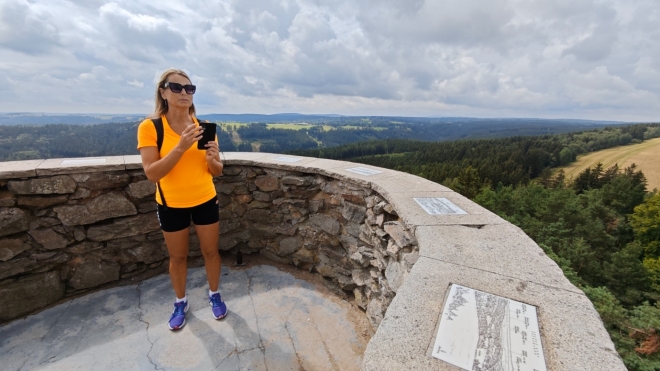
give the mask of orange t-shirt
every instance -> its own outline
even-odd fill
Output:
[[[187,208],[197,206],[213,198],[216,194],[212,175],[208,168],[205,156],[205,150],[199,150],[194,143],[189,149],[185,151],[181,158],[171,171],[160,180],[160,184],[167,206],[177,208]],[[153,146],[157,148],[157,134],[152,119],[147,119],[140,123],[137,134],[138,144],[137,148]],[[171,129],[165,116],[163,114],[162,119],[164,130],[164,136],[160,154],[161,159],[167,155],[179,142],[180,136]],[[156,190],[156,201],[162,205],[160,194]],[[197,119],[193,117],[194,124],[199,125]]]

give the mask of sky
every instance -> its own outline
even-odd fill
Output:
[[[137,0],[0,0],[0,112],[105,113],[149,114],[153,109],[154,86],[163,70],[173,67],[185,70],[198,88],[194,98],[198,113],[284,113],[364,115],[568,118],[660,122],[660,0],[475,0],[455,1],[425,0],[161,0],[157,1]]]

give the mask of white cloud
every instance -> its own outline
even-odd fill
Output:
[[[660,4],[655,0],[476,0],[468,2],[445,2],[429,0],[322,0],[243,1],[161,0],[156,7],[145,0],[0,0],[0,81],[4,82],[0,111],[115,112],[150,112],[155,80],[165,68],[176,67],[189,71],[198,89],[195,99],[200,113],[223,112],[287,112],[400,115],[528,116],[634,120],[658,120],[657,108],[660,103],[660,28]]]

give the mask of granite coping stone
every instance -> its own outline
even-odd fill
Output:
[[[221,159],[225,165],[233,165],[238,166],[242,165],[247,166],[258,166],[260,160],[269,156],[275,156],[276,154],[267,153],[259,152],[223,152],[221,155]]]
[[[141,155],[126,155],[124,156],[123,157],[126,170],[133,170],[142,169],[142,164]]]
[[[459,225],[429,226],[421,226],[416,228],[415,235],[419,243],[421,256],[445,262],[490,272],[497,273],[518,279],[569,291],[580,294],[583,292],[570,282],[556,263],[547,257],[545,253],[535,242],[516,226],[504,224],[505,225],[488,225],[478,228]]]
[[[35,177],[37,174],[36,170],[39,165],[45,160],[42,159],[38,159],[34,160],[14,161],[0,162],[0,179],[11,179],[22,178]]]
[[[392,170],[389,176],[382,179],[378,179],[378,182],[374,182],[372,188],[379,193],[383,195],[397,193],[421,192],[428,191],[449,192],[453,192],[451,189],[442,185],[421,177],[406,173]]]
[[[106,171],[125,170],[124,156],[109,156],[107,157],[73,158],[60,158],[44,160],[36,169],[37,176],[44,176],[78,173],[89,173],[101,171]]]
[[[434,370],[441,371],[447,370],[458,371],[457,367],[432,357],[431,348],[435,340],[439,317],[450,284],[454,283],[529,304],[537,307],[545,360],[548,370],[595,370],[626,371],[625,367],[614,347],[593,305],[585,295],[534,283],[425,257],[420,257],[390,305],[376,333],[367,346],[362,366],[363,371],[413,370],[420,371]]]
[[[389,193],[385,192],[379,193],[388,200],[401,218],[413,231],[417,226],[450,225],[473,225],[480,226],[490,224],[509,224],[509,222],[465,197],[453,191],[437,191],[430,190],[426,191],[416,191]],[[468,214],[434,215],[428,214],[413,198],[445,198],[466,212]]]

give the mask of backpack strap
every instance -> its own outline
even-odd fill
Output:
[[[154,124],[156,130],[157,138],[157,145],[159,153],[162,147],[163,142],[164,138],[164,128],[162,118],[158,117],[160,118],[152,119],[152,121]]]
[[[159,155],[160,157],[160,151],[162,147],[164,139],[164,128],[162,118],[158,117],[160,118],[151,119],[155,127],[157,136],[157,144]],[[157,182],[157,188],[164,208],[167,208],[167,206],[163,192],[161,187],[160,182]]]

